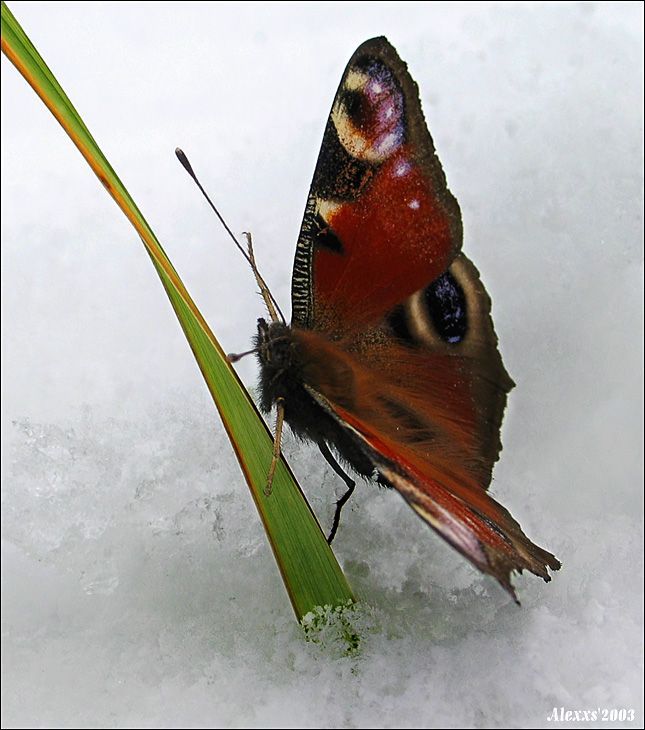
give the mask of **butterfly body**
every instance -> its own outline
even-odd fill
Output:
[[[549,581],[548,570],[561,567],[556,558],[530,541],[508,512],[486,493],[501,447],[500,430],[508,392],[514,386],[502,363],[490,314],[491,302],[475,267],[461,251],[462,227],[459,205],[450,192],[423,115],[416,85],[397,53],[384,37],[363,43],[351,58],[341,80],[326,127],[297,245],[293,271],[291,324],[259,320],[255,345],[259,357],[261,408],[267,413],[276,402],[284,408],[284,417],[297,436],[315,441],[327,456],[330,447],[359,474],[395,488],[414,510],[439,534],[481,570],[493,576],[514,595],[510,573],[527,569]]]

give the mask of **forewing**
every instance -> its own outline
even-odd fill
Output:
[[[422,112],[417,87],[397,53],[385,38],[371,39],[360,46],[349,61],[333,103],[315,172],[297,245],[292,282],[292,323],[301,327],[338,335],[349,330],[363,328],[381,319],[389,309],[444,273],[461,247],[462,230],[459,206],[449,190]]]

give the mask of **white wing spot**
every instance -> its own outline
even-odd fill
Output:
[[[409,173],[411,169],[410,163],[402,160],[397,163],[394,169],[394,176],[398,177],[402,177]]]
[[[420,208],[420,204],[419,200],[415,199],[408,203],[408,207],[414,210],[416,210]]]
[[[376,145],[376,152],[383,158],[387,157],[400,143],[402,135],[400,130],[388,134],[381,138]]]

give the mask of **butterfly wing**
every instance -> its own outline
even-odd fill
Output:
[[[514,386],[501,361],[490,313],[490,300],[472,263],[460,252],[462,233],[459,206],[449,190],[424,119],[416,85],[392,46],[382,37],[362,44],[353,55],[343,75],[326,128],[297,246],[292,287],[292,330],[302,365],[301,377],[311,397],[336,421],[353,444],[344,457],[356,466],[355,451],[378,471],[381,479],[397,489],[423,519],[481,570],[494,576],[512,593],[511,572],[527,569],[548,580],[547,566],[557,570],[558,560],[531,542],[511,515],[486,493],[501,446],[499,434],[508,391]]]
[[[292,283],[292,322],[297,326],[335,333],[348,321],[357,329],[378,320],[387,310],[445,272],[461,246],[462,231],[459,207],[449,190],[421,109],[417,87],[397,53],[385,38],[376,38],[363,43],[350,59],[338,88],[324,134],[296,250]]]
[[[357,340],[355,336],[332,340],[324,333],[301,329],[294,330],[303,366],[303,379],[311,396],[354,440],[354,445],[378,472],[380,479],[396,489],[424,521],[482,571],[494,577],[516,598],[510,579],[513,571],[528,570],[549,581],[548,568],[559,569],[557,558],[528,539],[513,516],[487,493],[492,470],[501,449],[499,434],[508,391],[514,386],[502,363],[490,314],[490,301],[474,265],[461,253],[444,275],[397,306],[396,317],[386,317],[381,327],[371,330],[366,339]]]

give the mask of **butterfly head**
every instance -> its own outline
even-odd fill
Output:
[[[289,382],[293,381],[297,365],[297,356],[295,343],[289,326],[279,321],[268,323],[261,317],[257,324],[257,334],[255,338],[255,349],[260,367],[260,379],[261,407],[264,412],[268,412],[278,397],[284,397]]]

